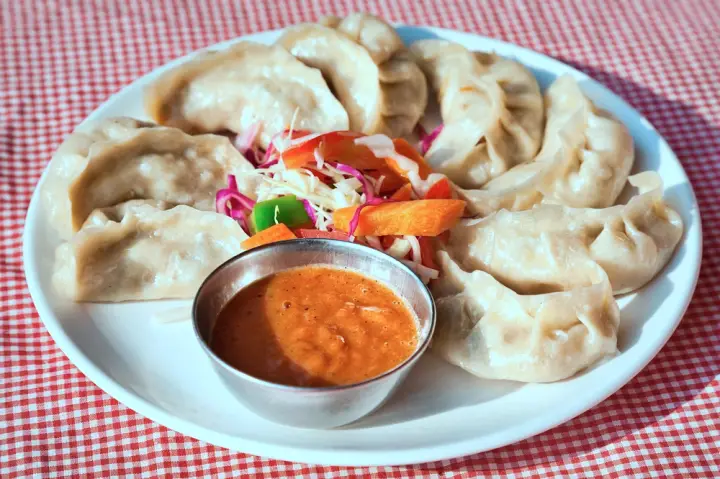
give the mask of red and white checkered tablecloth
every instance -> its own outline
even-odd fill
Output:
[[[716,0],[561,0],[541,1],[339,0],[288,1],[216,0],[151,1],[135,0],[4,0],[0,8],[0,477],[177,477],[264,474],[274,477],[366,476],[377,477],[499,476],[516,477],[574,476],[641,477],[645,476],[720,477],[720,187],[720,3]],[[25,213],[35,185],[54,149],[75,126],[111,94],[138,77],[182,54],[237,36],[354,10],[367,10],[394,21],[448,27],[501,39],[551,55],[575,66],[604,83],[650,119],[680,157],[698,195],[704,226],[704,263],[695,298],[676,333],[650,365],[618,393],[580,417],[539,436],[491,452],[430,464],[393,468],[343,468],[300,465],[236,453],[180,435],[137,414],[110,398],[78,371],[53,342],[40,321],[28,293],[22,269],[21,238]]]

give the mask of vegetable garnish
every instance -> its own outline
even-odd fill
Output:
[[[241,246],[246,250],[248,250],[263,245],[275,242],[293,239],[297,238],[293,232],[284,223],[279,223],[255,234],[243,242]]]
[[[443,129],[443,125],[440,125],[433,130],[429,133],[426,133],[424,129],[419,129],[420,137],[420,154],[425,155],[439,135]]]
[[[319,171],[324,165],[324,159],[318,148],[315,148],[313,153],[316,163],[316,167]]]
[[[308,215],[314,226],[316,224],[317,220],[317,216],[309,200],[303,198],[302,202],[306,212]]]
[[[256,138],[259,133],[262,126],[262,122],[255,122],[248,127],[243,133],[237,135],[233,143],[236,148],[244,155],[248,150],[252,150]]]
[[[236,179],[235,175],[228,175],[228,188],[235,191],[238,191],[237,179]]]
[[[411,184],[405,184],[394,193],[390,198],[397,201],[406,201],[411,200],[413,191]]]
[[[432,172],[432,170],[415,148],[405,140],[400,138],[401,139],[394,139],[393,143],[396,155],[387,159],[388,166],[402,176],[407,177],[407,171],[403,169],[407,163],[406,163],[405,159],[410,160],[417,165],[417,172],[421,179],[427,179]],[[397,156],[403,157],[402,164],[398,163]]]
[[[277,158],[292,145],[293,140],[306,138],[313,133],[307,130],[292,130],[289,128],[280,132],[279,132],[272,136],[267,150],[265,156],[266,161],[271,160],[273,156]]]
[[[428,190],[423,199],[452,199],[452,188],[449,180],[445,176],[443,178],[434,183]]]
[[[294,195],[288,195],[273,199],[256,203],[252,211],[250,218],[250,225],[253,232],[257,233],[269,228],[277,224],[284,224],[290,228],[303,226],[309,224],[311,220],[302,201],[297,200]]]
[[[426,237],[419,237],[418,240],[420,246],[421,256],[421,264],[429,268],[437,270],[438,268],[435,262],[434,253],[434,249],[432,243],[432,238]]]
[[[355,139],[355,143],[367,146],[373,153],[378,158],[384,159],[391,170],[400,174],[409,180],[416,194],[421,197],[425,195],[430,186],[445,176],[443,175],[432,173],[430,168],[411,146],[405,140],[397,140],[395,142],[385,135],[379,134],[363,137]],[[406,156],[395,150],[398,146],[402,151],[411,157]]]
[[[374,188],[363,174],[358,170],[348,165],[340,163],[336,163],[334,166],[336,169],[344,173],[351,175],[357,179],[361,183],[363,192],[368,200],[371,200],[375,198]]]
[[[228,175],[228,188],[221,189],[216,194],[216,212],[224,214],[238,221],[243,229],[249,233],[247,219],[243,210],[252,210],[255,205],[255,201],[243,194],[239,192],[236,177],[233,175]]]
[[[280,160],[279,159],[275,159],[273,160],[267,161],[263,163],[258,165],[257,168],[262,169],[266,169],[271,167],[279,163]]]
[[[400,260],[416,273],[421,279],[424,283],[428,283],[431,280],[439,278],[439,270],[429,268],[415,262],[410,261],[406,260]]]
[[[421,262],[421,249],[420,244],[417,237],[410,235],[404,235],[402,238],[409,242],[411,249],[412,256],[411,257],[412,261],[419,263]]]
[[[372,235],[376,236],[395,235],[436,236],[454,226],[462,216],[465,206],[465,201],[449,199],[450,200],[419,200],[395,202],[387,202],[376,206],[366,205],[361,214],[355,214],[360,207],[349,207],[336,210],[333,215],[334,224],[337,229],[349,232],[355,225],[354,234],[361,236]],[[358,224],[351,224],[357,215]]]
[[[378,237],[374,236],[366,236],[365,239],[369,245],[373,248],[381,251],[383,250],[382,245]]]
[[[243,184],[251,186],[253,194],[257,196],[257,203],[249,204],[226,192],[219,199],[225,213],[243,223],[256,236],[273,228],[288,227],[300,238],[327,238],[361,242],[406,262],[426,282],[438,275],[434,260],[434,237],[445,237],[461,216],[465,205],[464,201],[452,199],[452,185],[446,177],[434,173],[417,150],[405,140],[346,131],[319,133],[288,129],[274,136],[262,161]],[[231,178],[227,190],[238,191],[236,180]],[[284,230],[274,229],[282,232],[281,239],[290,239]]]
[[[362,134],[353,132],[338,131],[317,135],[310,135],[293,141],[292,145],[281,154],[288,168],[304,168],[317,161],[316,151],[322,157],[324,162],[341,162],[362,170],[380,169],[386,165],[376,157],[368,149],[355,144],[354,140],[363,136]]]
[[[345,233],[337,231],[322,231],[315,229],[296,229],[295,232],[298,238],[310,238],[333,239],[345,241],[350,241],[349,236]]]
[[[412,248],[410,242],[404,239],[399,238],[395,238],[392,242],[390,246],[384,251],[397,259],[403,259],[410,253]]]

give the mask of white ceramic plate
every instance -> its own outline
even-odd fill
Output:
[[[503,446],[545,431],[586,411],[622,387],[652,359],[674,331],[688,305],[697,280],[701,255],[701,228],[698,208],[691,186],[676,156],[647,120],[603,86],[565,64],[517,46],[466,33],[430,28],[398,27],[406,42],[437,35],[476,50],[492,50],[520,61],[533,71],[544,89],[559,74],[568,73],[578,79],[583,90],[601,107],[610,111],[629,127],[638,148],[635,171],[655,170],[664,178],[667,201],[681,213],[686,226],[685,235],[669,266],[650,285],[637,294],[621,298],[622,318],[618,341],[621,354],[569,380],[552,384],[534,385],[478,379],[427,354],[391,401],[379,411],[353,425],[331,431],[294,429],[263,420],[243,408],[222,385],[195,340],[190,322],[163,323],[154,318],[155,313],[182,308],[189,313],[189,302],[170,301],[113,305],[72,303],[56,295],[50,283],[54,252],[59,240],[49,226],[36,190],[29,208],[24,239],[25,268],[31,295],[48,331],[72,362],[103,390],[137,412],[172,429],[211,443],[252,454],[301,462],[342,465],[385,465],[424,462],[455,457]],[[103,118],[124,115],[145,119],[142,100],[143,87],[160,73],[167,65],[127,86],[89,116],[83,126]],[[245,38],[267,44],[277,39],[278,31],[256,34]],[[231,41],[212,48],[228,47]]]

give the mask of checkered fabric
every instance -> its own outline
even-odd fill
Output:
[[[310,1],[134,0],[6,0],[0,3],[0,418],[0,477],[180,477],[264,474],[273,477],[438,477],[442,475],[528,477],[603,475],[607,477],[720,477],[720,234],[720,33],[720,3],[716,0],[557,0],[546,1],[316,0]],[[70,363],[46,332],[32,304],[23,276],[21,246],[24,218],[33,189],[52,152],[72,129],[107,97],[136,78],[178,56],[232,37],[355,10],[366,10],[399,22],[447,27],[498,38],[551,55],[588,73],[623,97],[655,125],[681,159],[698,196],[705,230],[705,262],[695,297],[678,330],[656,358],[635,379],[609,399],[578,418],[539,436],[486,453],[430,464],[392,468],[347,468],[300,465],[236,453],[180,435],[131,411],[102,392]]]

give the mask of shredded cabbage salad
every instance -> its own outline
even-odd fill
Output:
[[[294,129],[295,116],[288,129],[273,136],[266,151],[255,146],[257,137],[263,126],[259,123],[254,124],[234,139],[234,145],[255,167],[254,171],[241,173],[254,179],[243,183],[255,185],[252,191],[239,191],[235,176],[229,175],[227,186],[216,193],[216,211],[235,219],[249,235],[256,234],[253,214],[256,205],[288,196],[296,198],[307,216],[310,229],[295,230],[301,237],[330,237],[358,241],[388,254],[403,262],[426,283],[437,278],[439,273],[434,262],[434,250],[429,247],[431,238],[404,234],[385,236],[363,235],[356,236],[363,208],[401,201],[413,201],[425,198],[433,185],[447,178],[435,173],[421,172],[422,158],[414,160],[398,152],[392,139],[384,135],[364,135],[348,132],[313,133]],[[334,223],[333,216],[336,211],[350,207],[356,207],[348,225],[339,231]],[[397,182],[398,178],[412,187],[403,200],[394,199],[388,180]],[[390,160],[395,163],[391,169],[371,171],[362,166],[362,161],[378,163],[383,165]],[[421,149],[426,151],[440,130],[436,130],[429,135],[421,136]],[[346,157],[332,150],[330,159],[325,157],[324,150],[330,141],[342,151],[348,152]],[[281,214],[278,206],[274,206],[274,224],[278,225]]]

